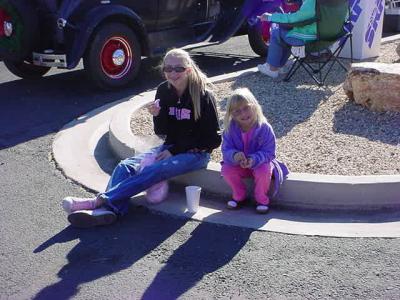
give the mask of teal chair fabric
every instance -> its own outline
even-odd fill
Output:
[[[352,35],[349,24],[350,20],[350,11],[349,0],[316,0],[316,10],[317,16],[316,20],[317,28],[317,40],[309,42],[305,45],[306,57],[299,57],[293,54],[295,62],[284,80],[288,81],[301,66],[314,80],[319,85],[323,85],[334,64],[337,63],[347,71],[346,67],[338,58],[347,40],[350,39],[350,46],[352,49]],[[331,46],[338,42],[338,46],[332,53]],[[351,61],[352,59],[352,50],[351,52]]]

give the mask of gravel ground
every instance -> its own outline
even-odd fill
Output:
[[[216,84],[214,90],[219,102],[220,117],[223,118],[227,98],[233,89],[241,87],[247,87],[253,92],[263,108],[264,113],[274,129],[277,139],[277,157],[288,165],[291,171],[296,172],[345,175],[387,175],[400,174],[400,113],[391,112],[381,113],[373,112],[349,100],[341,87],[347,73],[337,65],[328,77],[326,86],[321,88],[312,83],[310,78],[305,78],[305,71],[298,71],[290,82],[284,82],[266,77],[259,73],[253,73],[239,77],[232,81]],[[152,120],[148,113],[140,111],[132,116],[131,128],[135,135],[152,135]],[[390,63],[399,62],[399,58],[395,50],[400,41],[397,41],[383,45],[380,57],[370,61]],[[219,148],[213,152],[212,160],[218,162],[222,159]]]

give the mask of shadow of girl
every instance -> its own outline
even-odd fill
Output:
[[[95,228],[86,230],[80,230],[72,227],[68,227],[45,242],[34,250],[34,254],[40,252],[57,243],[63,243],[79,239],[79,243],[67,254],[68,263],[62,267],[57,275],[61,280],[40,290],[33,299],[69,299],[77,293],[81,284],[93,281],[128,268],[152,251],[172,235],[188,221],[186,220],[166,220],[167,216],[163,216],[140,212],[142,210],[137,208],[119,222],[112,226]]]
[[[174,252],[172,256],[167,260],[166,264],[156,276],[144,293],[141,299],[177,299],[200,281],[204,276],[217,270],[230,263],[232,260],[246,244],[253,230],[249,229],[239,229],[235,227],[221,226],[217,226],[213,224],[207,223],[206,217],[195,229],[191,234],[191,237]]]
[[[400,144],[400,113],[396,112],[375,112],[355,103],[354,101],[349,101],[341,108],[335,112],[334,119],[334,131],[341,134],[359,136],[367,139],[370,141],[380,142],[395,146]]]

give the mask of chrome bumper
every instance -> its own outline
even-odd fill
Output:
[[[49,54],[39,53],[33,52],[33,64],[35,65],[48,67],[52,67],[67,68],[66,54]]]

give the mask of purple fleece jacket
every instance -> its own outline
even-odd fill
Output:
[[[248,146],[248,157],[252,158],[254,162],[252,169],[256,168],[263,163],[270,162],[275,159],[276,143],[275,135],[271,126],[269,123],[264,123],[260,125],[256,124]],[[222,146],[223,162],[232,165],[239,165],[234,161],[233,157],[235,153],[244,151],[244,146],[241,133],[242,132],[238,124],[232,120],[229,130],[224,132]]]

